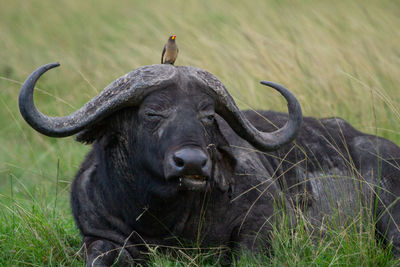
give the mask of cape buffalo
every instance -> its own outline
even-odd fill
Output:
[[[77,134],[77,141],[92,144],[92,149],[86,157],[72,184],[71,202],[73,214],[87,250],[87,266],[109,266],[118,258],[120,263],[128,265],[146,259],[145,251],[152,245],[164,247],[188,244],[204,247],[224,246],[232,251],[261,252],[269,248],[269,236],[274,223],[282,211],[290,215],[298,209],[316,225],[340,209],[343,222],[362,207],[372,207],[377,215],[377,229],[396,249],[400,247],[399,223],[400,219],[400,205],[396,200],[400,194],[400,148],[388,140],[359,132],[342,119],[337,118],[319,119],[303,117],[299,103],[286,88],[271,82],[261,82],[280,92],[288,102],[289,114],[267,111],[240,111],[222,83],[210,73],[190,66],[154,65],[140,67],[116,80],[80,109],[66,117],[49,117],[39,112],[33,102],[33,93],[36,82],[44,72],[60,65],[56,63],[41,66],[27,78],[20,92],[19,105],[22,116],[37,131],[47,136],[62,137]]]

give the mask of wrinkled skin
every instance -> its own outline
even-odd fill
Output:
[[[386,209],[400,194],[400,148],[388,140],[360,133],[341,119],[321,119],[306,118],[296,140],[275,152],[265,153],[257,152],[245,141],[237,136],[225,121],[215,114],[213,98],[189,83],[179,87],[169,87],[148,95],[140,106],[127,108],[119,111],[79,134],[78,141],[93,143],[93,147],[83,163],[72,186],[72,210],[78,226],[84,238],[88,266],[109,266],[117,260],[123,265],[146,262],[146,245],[175,246],[186,244],[202,247],[225,247],[232,251],[266,252],[269,248],[269,235],[276,216],[282,208],[290,215],[294,209],[299,208],[317,225],[325,215],[333,214],[338,207],[344,208],[343,223],[360,204],[367,206],[375,203],[377,186],[381,186],[376,214],[383,214],[377,224],[378,231],[386,234],[386,240],[393,240],[394,247],[400,247],[400,236],[395,224],[400,222],[400,208],[398,202]],[[205,187],[191,190],[179,184],[178,178],[165,179],[166,154],[183,147],[196,147],[205,152],[211,164],[211,174]],[[245,111],[246,116],[260,130],[270,132],[276,129],[273,125],[280,127],[287,121],[287,114],[263,111],[258,114],[252,111]]]

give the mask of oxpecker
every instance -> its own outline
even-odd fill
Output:
[[[177,45],[175,41],[176,39],[176,35],[171,35],[173,36],[170,36],[167,42],[164,46],[162,53],[161,62],[161,64],[171,64],[173,65],[177,57],[179,50]]]

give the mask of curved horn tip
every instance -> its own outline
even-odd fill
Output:
[[[262,80],[261,79],[260,84],[275,88],[276,87],[283,87],[283,86],[274,82]]]
[[[263,80],[259,82],[263,85],[265,85],[274,89],[281,93],[285,98],[289,98],[288,97],[294,101],[294,102],[298,102],[297,98],[296,98],[290,90],[283,86],[279,84],[274,82],[266,81]]]
[[[54,67],[59,67],[60,65],[60,63],[59,62],[55,62],[53,63],[49,63],[43,66],[44,67],[47,69],[56,68]]]
[[[41,133],[50,136],[56,136],[47,129],[46,126],[43,126],[46,119],[43,119],[44,116],[37,110],[34,104],[33,99],[33,94],[36,82],[44,73],[53,68],[60,66],[59,61],[54,63],[50,63],[43,65],[30,74],[23,83],[19,94],[18,101],[20,112],[22,116],[29,125],[36,130]]]

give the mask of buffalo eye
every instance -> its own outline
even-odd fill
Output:
[[[153,119],[159,119],[165,117],[161,114],[155,113],[148,112],[150,113],[146,113],[145,115],[150,118]]]
[[[214,103],[208,99],[208,98],[203,101],[200,101],[200,102],[197,108],[199,113],[199,117],[201,121],[204,125],[212,125],[215,119],[215,114]]]
[[[144,114],[146,118],[153,121],[156,120],[160,120],[166,118],[166,115],[159,112],[154,111],[150,110],[149,111],[145,111]]]
[[[214,122],[215,118],[214,114],[207,114],[201,118],[201,121],[204,122],[202,123],[206,125],[210,125]]]

